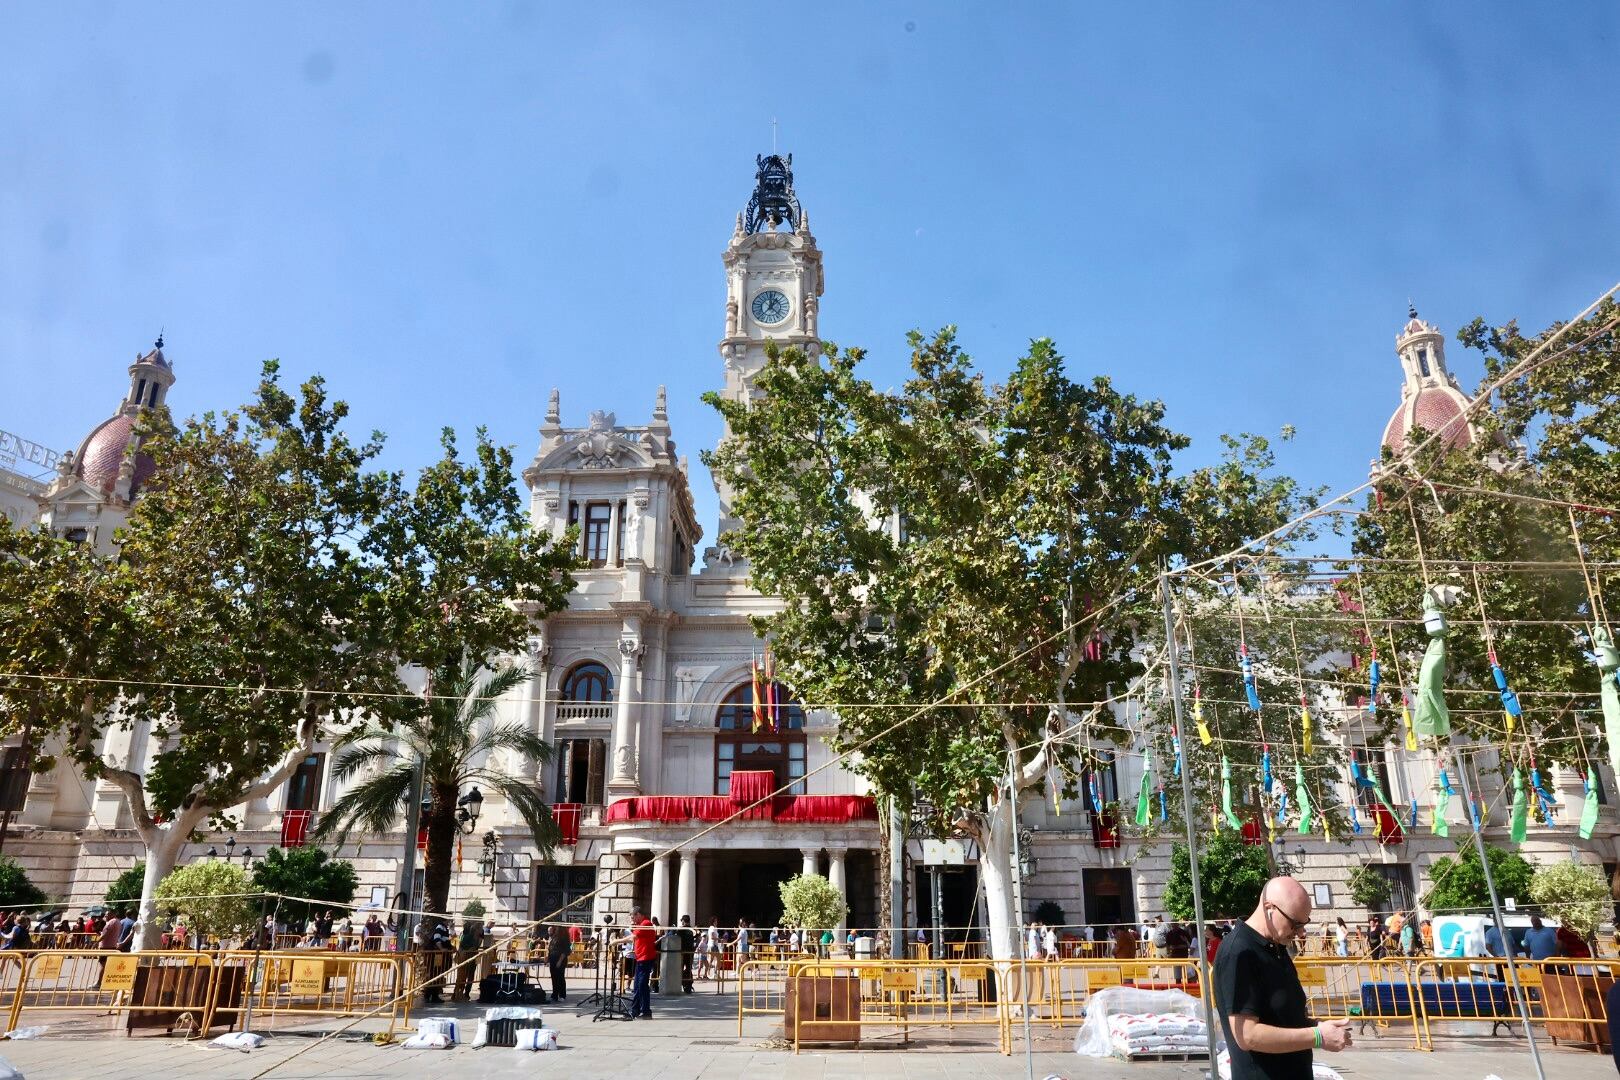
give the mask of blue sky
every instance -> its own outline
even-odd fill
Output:
[[[1400,387],[1392,343],[1409,298],[1449,333],[1475,315],[1537,327],[1573,313],[1620,275],[1613,107],[1619,85],[1620,8],[1602,5],[615,4],[85,4],[0,9],[0,245],[0,428],[69,448],[118,403],[128,362],[164,327],[179,381],[169,400],[182,414],[242,402],[264,357],[280,357],[290,378],[320,371],[353,406],[357,426],[389,433],[388,464],[411,469],[432,460],[438,428],[486,425],[527,463],[551,387],[560,387],[566,424],[602,407],[640,424],[665,382],[678,441],[691,458],[701,519],[712,540],[714,493],[697,455],[719,428],[698,394],[721,383],[722,249],[751,188],[754,153],[769,150],[773,116],[827,262],[822,332],[871,351],[871,378],[885,386],[904,378],[904,332],[955,322],[968,349],[996,375],[1036,336],[1055,337],[1077,375],[1108,372],[1126,389],[1167,401],[1172,424],[1195,437],[1189,463],[1210,459],[1221,431],[1299,430],[1282,463],[1305,482],[1343,488],[1362,480]],[[1453,345],[1453,368],[1472,387],[1480,365]]]

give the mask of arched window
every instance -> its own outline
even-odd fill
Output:
[[[728,694],[719,706],[716,719],[715,758],[715,794],[730,794],[730,778],[733,771],[770,770],[775,774],[775,787],[779,788],[792,781],[802,781],[806,771],[806,747],[803,708],[780,683],[774,685],[774,709],[761,704],[761,726],[757,732],[752,683],[744,683]],[[803,791],[801,782],[790,791],[797,794]]]
[[[592,661],[580,664],[570,670],[564,681],[562,695],[563,701],[587,703],[604,703],[613,701],[613,676],[603,664]]]

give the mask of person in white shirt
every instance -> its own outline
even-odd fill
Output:
[[[1031,959],[1039,959],[1041,954],[1041,924],[1037,922],[1032,922],[1029,927],[1026,940],[1025,957]]]
[[[1348,928],[1342,916],[1339,916],[1332,930],[1335,941],[1335,954],[1339,957],[1348,957]]]
[[[1055,930],[1047,925],[1043,930],[1042,945],[1045,958],[1053,960],[1058,959],[1058,939]]]
[[[799,954],[802,950],[802,944],[803,940],[801,931],[796,927],[790,932],[789,939],[789,949],[792,954]]]

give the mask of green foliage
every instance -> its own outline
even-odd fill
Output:
[[[217,860],[204,860],[174,870],[160,882],[154,895],[160,912],[167,916],[182,916],[189,930],[206,938],[226,939],[243,936],[253,931],[259,923],[260,899],[253,895],[255,888],[246,872],[231,863]]]
[[[1613,916],[1613,902],[1608,881],[1600,868],[1572,861],[1561,861],[1550,865],[1536,868],[1531,879],[1529,890],[1530,899],[1546,914],[1585,937],[1595,934],[1600,925]]]
[[[1429,871],[1431,886],[1424,898],[1424,906],[1434,913],[1441,914],[1462,911],[1488,909],[1492,903],[1475,846],[1469,844],[1461,847],[1457,858],[1441,857],[1431,863]],[[1487,844],[1486,850],[1490,868],[1499,896],[1523,899],[1529,896],[1534,867],[1518,853]]]
[[[330,858],[324,850],[312,845],[289,849],[273,847],[253,869],[253,881],[257,889],[283,896],[306,898],[314,903],[280,900],[278,910],[282,919],[301,927],[317,913],[329,907],[350,905],[358,885],[358,874],[349,861]]]
[[[1044,900],[1035,908],[1033,919],[1046,925],[1055,926],[1064,925],[1065,913],[1062,907],[1053,900]]]
[[[1245,844],[1238,832],[1222,828],[1210,836],[1200,852],[1198,865],[1205,918],[1246,918],[1257,906],[1261,892],[1272,871],[1264,846]],[[1164,907],[1176,920],[1193,919],[1195,912],[1189,859],[1185,843],[1173,847],[1171,873],[1163,894]]]
[[[478,919],[483,917],[486,913],[486,907],[478,898],[472,898],[464,906],[462,914],[467,919]]]
[[[1392,893],[1390,880],[1367,865],[1359,865],[1349,875],[1348,885],[1351,898],[1354,903],[1375,912],[1385,910]]]
[[[35,908],[46,903],[47,895],[31,881],[22,866],[16,860],[0,853],[0,909]]]
[[[1232,440],[1222,463],[1177,476],[1172,462],[1189,440],[1165,426],[1163,404],[1120,393],[1105,376],[1075,383],[1051,341],[1035,340],[1002,385],[990,386],[946,329],[931,339],[910,335],[912,376],[899,391],[880,391],[858,374],[862,350],[773,353],[755,382],[765,395],[746,404],[708,395],[727,423],[729,437],[705,459],[728,490],[741,527],[725,539],[749,564],[753,586],[786,601],[779,614],[756,621],[771,637],[789,683],[806,700],[915,706],[954,695],[947,709],[892,731],[893,710],[853,708],[839,717],[837,749],[863,745],[858,765],[882,790],[931,807],[941,830],[962,819],[979,836],[1012,749],[1039,746],[1050,716],[1047,706],[1009,707],[1004,702],[1093,702],[1139,673],[1138,628],[1157,620],[1153,585],[1159,557],[1201,558],[1268,531],[1304,504],[1293,481],[1270,476],[1271,455],[1264,439]],[[1092,741],[1127,741],[1109,709],[1097,714]],[[1096,634],[1097,659],[1082,662],[1085,640]],[[1024,783],[1038,786],[1046,770],[1034,768]],[[1074,791],[1075,762],[1068,763],[1064,785]]]
[[[0,624],[23,629],[0,642],[0,667],[66,676],[35,694],[0,687],[4,721],[32,723],[39,746],[54,735],[87,778],[109,780],[124,791],[148,854],[171,859],[179,837],[282,784],[330,722],[363,715],[378,726],[427,716],[428,703],[408,692],[398,672],[410,663],[436,670],[466,655],[483,656],[521,649],[531,621],[565,605],[576,556],[530,525],[514,482],[511,454],[479,430],[473,458],[464,460],[447,430],[441,460],[422,472],[414,489],[376,465],[382,436],[356,441],[347,434],[348,405],[330,399],[319,376],[289,394],[271,361],[251,402],[238,411],[205,415],[175,425],[163,409],[141,416],[142,450],[156,465],[121,534],[118,560],[99,560],[83,548],[31,533],[0,530]],[[101,757],[104,729],[145,722],[160,752],[142,773]]]
[[[826,878],[816,874],[801,874],[780,883],[779,888],[785,920],[790,924],[809,930],[823,930],[835,927],[846,917],[848,909],[844,897]]]
[[[103,897],[104,904],[110,909],[120,914],[135,914],[138,909],[144,883],[145,861],[137,861],[132,867],[124,871],[110,884]]]
[[[348,731],[335,742],[334,776],[341,782],[356,777],[366,766],[375,764],[379,770],[353,784],[321,818],[316,830],[316,838],[343,841],[352,830],[387,832],[408,810],[415,761],[423,762],[423,790],[432,802],[421,824],[428,834],[424,870],[427,910],[446,913],[456,835],[456,813],[459,796],[476,785],[501,795],[518,813],[546,859],[560,836],[540,786],[501,766],[501,759],[512,752],[541,765],[551,761],[552,748],[521,723],[497,721],[498,700],[530,678],[526,668],[505,665],[487,673],[471,662],[439,671],[431,682],[432,695],[424,713],[407,717],[394,728],[367,722]]]
[[[1541,762],[1579,763],[1596,749],[1585,718],[1597,710],[1598,675],[1575,635],[1592,621],[1587,589],[1579,569],[1570,517],[1561,502],[1612,505],[1620,469],[1620,336],[1602,326],[1620,315],[1612,300],[1562,337],[1527,374],[1500,389],[1495,410],[1476,417],[1487,437],[1474,447],[1449,452],[1437,441],[1409,464],[1390,464],[1354,528],[1353,551],[1359,556],[1412,560],[1421,544],[1430,579],[1459,586],[1462,599],[1452,611],[1446,686],[1456,730],[1499,743],[1506,733],[1479,621],[1481,608],[1492,623],[1496,652],[1515,689],[1544,695],[1555,707],[1534,710],[1535,697],[1527,698],[1525,724]],[[1353,575],[1344,582],[1351,596],[1364,591],[1372,619],[1393,619],[1394,640],[1411,676],[1427,639],[1421,626],[1422,567],[1385,564],[1375,573]],[[1515,323],[1492,329],[1476,318],[1457,338],[1482,354],[1489,383],[1547,342],[1558,326],[1534,337],[1522,337]],[[1577,512],[1576,524],[1588,564],[1620,560],[1620,534],[1600,515]],[[1541,564],[1510,570],[1468,568],[1475,561]],[[1597,571],[1599,592],[1614,592],[1612,575]],[[1523,444],[1526,458],[1519,464],[1508,444]],[[1555,500],[1549,505],[1503,495]]]

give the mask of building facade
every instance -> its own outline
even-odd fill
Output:
[[[830,759],[834,714],[800,708],[787,690],[756,678],[763,647],[749,620],[778,606],[749,586],[748,569],[722,542],[734,520],[731,493],[717,484],[720,512],[712,545],[695,515],[687,458],[679,455],[660,387],[643,422],[623,422],[605,407],[567,414],[555,389],[541,419],[538,450],[523,472],[533,527],[559,537],[576,527],[583,568],[567,609],[535,623],[520,662],[533,672],[525,686],[500,705],[503,720],[525,723],[556,749],[544,768],[526,759],[503,763],[542,782],[565,837],[552,862],[543,862],[512,810],[488,796],[475,832],[459,848],[451,911],[475,896],[510,923],[556,914],[580,921],[641,906],[662,920],[772,923],[781,914],[776,883],[800,871],[819,870],[847,894],[851,925],[875,926],[885,879],[875,801],[860,775]],[[750,400],[770,342],[818,351],[824,259],[792,185],[791,156],[758,158],[754,193],[725,246],[717,380],[732,401]],[[1053,804],[1029,797],[1022,808],[1026,860],[1020,877],[1026,918],[1043,900],[1059,904],[1067,924],[1133,923],[1160,913],[1173,840],[1135,838],[1084,800]],[[139,447],[139,413],[163,403],[176,377],[160,341],[128,367],[129,387],[113,415],[57,461],[46,479],[18,468],[0,471],[0,498],[13,521],[33,517],[60,535],[112,553],[114,535],[152,469]],[[27,778],[6,846],[41,886],[76,909],[99,901],[108,883],[142,854],[121,792],[63,769]],[[1428,864],[1456,848],[1424,829],[1369,830],[1348,842],[1290,835],[1278,854],[1318,896],[1324,917],[1362,918],[1345,885],[1352,868],[1380,867],[1409,907],[1426,883]],[[1384,444],[1398,450],[1412,427],[1441,432],[1455,446],[1473,441],[1461,391],[1445,365],[1443,336],[1413,313],[1395,341],[1403,375],[1401,403],[1384,431]],[[234,846],[213,835],[190,847],[181,861],[303,844],[312,822],[343,793],[329,769],[331,746],[322,742],[280,790],[241,809]],[[923,865],[922,842],[909,839],[904,922],[927,922],[936,879],[946,926],[979,925],[979,882],[973,859],[934,878]],[[1415,802],[1425,823],[1434,807],[1432,758],[1395,747],[1361,746],[1361,754],[1399,808]],[[395,903],[408,836],[402,833],[356,837],[334,853],[357,863],[363,899]],[[1592,840],[1579,840],[1569,813],[1560,827],[1533,829],[1525,853],[1538,862],[1572,858],[1612,866],[1620,856],[1616,816],[1607,808]],[[1138,789],[1141,757],[1128,754],[1098,779],[1106,802]],[[149,761],[155,749],[140,728],[108,734],[106,752],[124,760]],[[1561,773],[1553,782],[1564,806],[1579,804],[1582,779]],[[1485,761],[1474,782],[1489,801],[1499,793]],[[784,787],[789,792],[728,821],[737,809]],[[1506,842],[1506,816],[1496,815],[1489,838]],[[1465,829],[1461,800],[1453,800],[1453,823]],[[1606,798],[1615,778],[1599,768]]]

